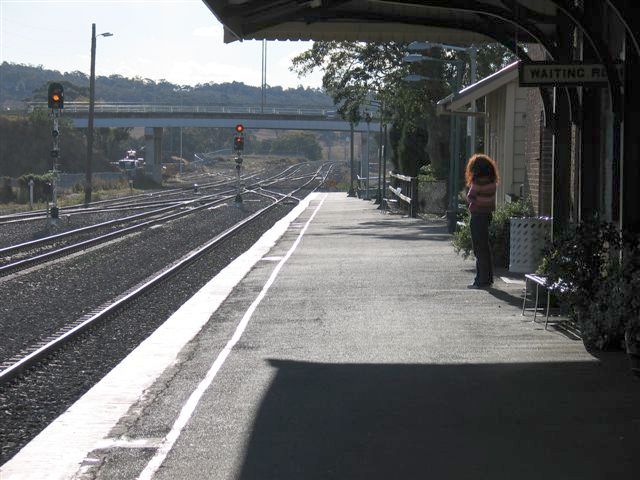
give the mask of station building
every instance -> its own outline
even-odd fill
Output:
[[[203,0],[224,26],[226,42],[248,39],[388,42],[426,41],[469,46],[499,42],[515,53],[520,61],[519,69],[534,62],[548,61],[547,70],[519,72],[515,81],[515,65],[498,74],[499,82],[510,79],[485,95],[490,108],[487,151],[510,160],[500,196],[523,193],[532,197],[537,214],[551,215],[556,226],[598,216],[630,231],[640,233],[640,138],[634,124],[640,109],[640,70],[640,13],[632,0],[404,0],[400,1],[386,0]],[[495,135],[501,130],[512,129],[512,138],[508,141]],[[485,83],[457,95],[478,94]],[[589,74],[581,73],[570,65],[582,66]]]

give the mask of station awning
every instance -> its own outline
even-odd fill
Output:
[[[406,42],[421,40],[462,45],[494,42],[498,39],[508,37],[514,42],[535,42],[540,37],[551,37],[555,31],[556,6],[552,0],[528,0],[522,4],[515,1],[483,0],[406,0],[402,1],[384,0],[202,0],[225,27],[224,42],[249,39],[286,40],[319,40],[383,42]],[[523,29],[522,22],[531,28]]]
[[[463,113],[467,113],[464,107],[472,102],[485,96],[511,82],[518,79],[518,66],[519,62],[514,62],[501,70],[457,92],[452,94],[437,102],[437,115]]]

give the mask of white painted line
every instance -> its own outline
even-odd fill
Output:
[[[0,467],[0,480],[69,480],[77,472],[88,453],[100,447],[102,439],[107,439],[110,431],[127,412],[143,395],[161,373],[172,364],[183,347],[198,333],[235,287],[257,262],[269,252],[295,219],[320,195],[313,192],[261,237],[251,248],[226,267],[181,307],[160,327],[99,382],[37,436],[9,461]]]
[[[267,256],[260,259],[263,261],[278,261],[282,260],[283,257],[281,256]]]
[[[207,210],[213,210],[224,207],[227,207],[227,204],[221,204],[207,208]]]
[[[501,276],[501,280],[509,284],[520,284],[524,285],[524,281],[522,280],[516,279],[512,279],[507,277]]]
[[[263,299],[278,275],[283,266],[295,251],[308,227],[321,207],[327,195],[325,194],[313,212],[291,247],[282,259],[276,266],[259,294],[249,307],[237,327],[233,335],[212,365],[204,378],[192,393],[182,409],[172,428],[165,438],[163,443],[138,477],[138,480],[150,480],[161,465],[179,437],[182,431],[190,419],[204,393],[209,387],[226,360],[235,345],[240,339],[256,309]]]

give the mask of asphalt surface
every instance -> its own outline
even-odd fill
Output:
[[[249,322],[152,477],[156,479],[375,479],[404,478],[473,479],[601,479],[623,474],[634,476],[640,469],[640,381],[629,373],[624,353],[589,354],[580,340],[563,329],[545,329],[520,314],[522,284],[497,281],[494,290],[468,290],[465,286],[473,280],[473,263],[455,256],[444,224],[381,214],[372,204],[338,194],[321,194],[291,226],[266,258],[259,262],[152,388],[111,433],[113,444],[91,453],[78,479],[136,479],[153,459],[187,401],[236,330],[237,326],[299,235],[321,200],[325,199],[299,243],[250,317]]]

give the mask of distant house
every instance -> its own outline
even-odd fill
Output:
[[[468,111],[470,103],[484,97],[485,105],[484,152],[496,160],[499,167],[501,178],[497,193],[497,205],[517,199],[524,197],[531,199],[536,215],[550,215],[551,179],[551,158],[550,141],[544,133],[544,125],[540,124],[541,115],[538,89],[518,87],[518,61],[499,71],[439,101],[438,106],[438,114],[463,114]]]

